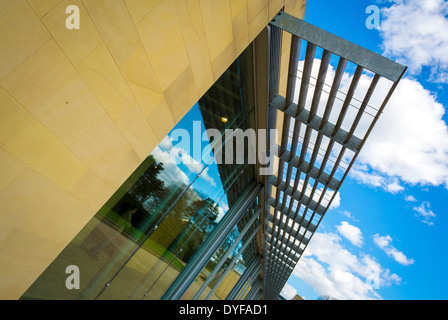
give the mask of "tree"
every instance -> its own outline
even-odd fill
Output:
[[[214,201],[210,198],[202,199],[203,195],[199,195],[193,191],[191,192],[186,192],[185,196],[181,198],[171,214],[170,213],[171,219],[176,219],[183,224],[183,228],[181,231],[171,243],[167,249],[170,252],[174,252],[181,247],[182,251],[177,257],[187,263],[189,260],[203,242],[208,234],[216,225],[216,220],[219,213]]]
[[[159,173],[164,170],[163,163],[156,162],[152,155],[150,155],[147,161],[152,162],[152,163],[143,173],[140,177],[131,188],[129,192],[136,200],[142,202],[149,198],[160,198],[165,191],[164,182],[158,178]]]

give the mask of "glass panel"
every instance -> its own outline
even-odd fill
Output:
[[[259,220],[257,218],[240,241],[238,243],[231,252],[226,252],[230,249],[252,217],[257,213],[256,209],[257,204],[256,202],[240,220],[231,232],[212,257],[204,268],[181,299],[188,300],[192,300],[200,289],[201,291],[200,296],[196,299],[204,300],[223,274],[234,258],[240,254],[241,250],[248,238],[259,224]],[[209,282],[205,288],[202,288],[206,280]],[[211,274],[215,274],[213,279],[208,279]],[[223,264],[219,268],[218,267],[219,264]]]

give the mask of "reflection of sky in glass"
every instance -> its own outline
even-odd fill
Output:
[[[152,154],[157,161],[163,163],[164,169],[159,176],[168,185],[175,185],[180,184],[189,185],[197,174],[201,174],[191,187],[197,192],[207,196],[215,200],[215,202],[219,201],[219,211],[218,222],[228,209],[227,195],[220,199],[215,197],[223,187],[217,164],[214,160],[209,164],[202,160],[202,151],[210,143],[207,141],[202,141],[202,134],[206,131],[198,102],[192,108],[161,142],[152,153]],[[190,136],[189,148],[183,148],[178,146],[185,146],[185,142],[181,143],[181,138],[177,141],[170,141],[171,133],[177,129],[185,129]],[[188,161],[181,161],[177,165],[170,157],[170,151],[176,150],[182,158]],[[193,143],[201,144],[200,153],[195,153]],[[193,134],[195,123],[200,125],[200,134]],[[208,162],[210,157],[205,160]],[[209,165],[204,169],[207,164]]]

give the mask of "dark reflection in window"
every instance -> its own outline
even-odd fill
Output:
[[[115,193],[25,293],[21,299],[139,299],[144,298],[159,299],[240,195],[253,178],[253,166],[216,164],[210,159],[194,156],[190,150],[184,150],[167,136]],[[209,91],[173,129],[186,129],[189,133],[193,132],[192,123],[199,122],[201,134],[208,128],[217,128],[223,135],[225,129],[247,128],[254,117],[251,86],[252,79],[247,79],[252,63],[250,46],[232,65]],[[68,276],[64,271],[69,264],[79,266],[81,287],[77,290],[68,290],[65,284]],[[173,153],[191,159],[190,163],[177,163],[169,156]],[[218,144],[214,141],[202,141],[201,148]]]

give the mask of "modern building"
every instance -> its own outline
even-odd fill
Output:
[[[322,219],[406,68],[303,21],[307,1],[303,0],[0,0],[0,299],[276,299]],[[372,105],[373,95],[380,105]]]

